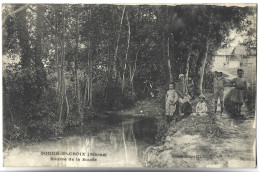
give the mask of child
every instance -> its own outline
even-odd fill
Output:
[[[200,95],[199,97],[199,101],[197,105],[196,106],[196,115],[198,115],[202,116],[206,115],[207,111],[207,105],[205,101],[205,96],[204,95]]]
[[[166,98],[166,115],[168,124],[170,121],[171,123],[171,119],[176,109],[176,104],[178,100],[178,96],[174,89],[172,88],[174,88],[172,83],[170,83],[169,86],[169,90],[167,91]]]
[[[215,74],[216,74],[213,80],[214,93],[214,97],[215,105],[214,104],[215,111],[215,115],[217,111],[217,106],[218,98],[220,99],[221,107],[221,114],[223,113],[224,107],[224,87],[225,85],[229,85],[229,83],[226,78],[222,75],[222,72],[217,72],[216,70]]]
[[[243,79],[244,71],[243,69],[238,69],[237,72],[238,78],[234,78],[234,79],[230,81],[232,85],[233,86],[235,87],[234,94],[231,95],[231,102],[232,100],[235,104],[235,108],[238,112],[238,115],[241,115],[241,108],[246,98],[247,83],[245,79],[244,77]]]

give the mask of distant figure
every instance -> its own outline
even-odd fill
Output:
[[[215,71],[215,76],[213,80],[214,94],[214,98],[215,104],[214,103],[215,113],[216,115],[217,109],[218,98],[220,99],[221,107],[221,114],[223,113],[224,107],[224,86],[229,85],[229,83],[225,77],[223,76],[222,72],[219,72]]]
[[[185,102],[189,102],[191,98],[190,97],[188,93],[187,84],[185,82],[185,78],[184,74],[180,74],[179,77],[179,79],[177,83],[176,82],[175,90],[178,95],[179,99],[178,100],[178,104],[179,114],[182,115],[183,115],[181,111],[182,107],[182,106]]]
[[[225,60],[223,63],[223,66],[225,69],[227,64]]]
[[[234,78],[234,79],[230,81],[232,85],[233,86],[235,87],[234,94],[231,95],[231,102],[232,100],[235,104],[235,108],[238,112],[238,115],[241,115],[241,108],[246,98],[247,83],[245,79],[244,77],[243,79],[244,71],[243,69],[238,69],[237,72],[238,78]]]
[[[204,95],[200,95],[199,97],[199,101],[197,105],[196,106],[196,115],[204,116],[207,115],[207,109],[208,111],[207,106],[205,99],[205,96]]]
[[[244,67],[243,66],[243,62],[240,62],[240,68]]]
[[[170,122],[171,122],[173,115],[176,109],[176,104],[178,100],[178,96],[174,89],[172,88],[174,88],[172,83],[170,83],[169,86],[169,90],[167,91],[166,98],[166,104],[165,109],[166,107],[166,114],[168,124]]]

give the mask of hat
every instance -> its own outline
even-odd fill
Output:
[[[224,72],[215,71],[215,75],[220,74],[221,74],[222,77],[223,73]]]
[[[201,98],[205,99],[205,96],[202,94],[198,97]]]
[[[238,68],[237,70],[237,74],[239,71],[243,71],[244,72],[243,68]]]
[[[182,74],[179,74],[179,78],[184,77],[186,75]]]

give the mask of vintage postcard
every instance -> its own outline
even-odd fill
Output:
[[[257,4],[95,4],[13,4],[3,3],[2,8],[2,62],[3,98],[3,159],[4,167],[122,167],[163,168],[256,168],[256,110]]]

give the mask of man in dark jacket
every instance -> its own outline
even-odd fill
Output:
[[[178,98],[179,107],[178,105],[179,109],[178,107],[179,111],[179,114],[182,115],[183,109],[182,111],[182,107],[185,102],[189,102],[190,101],[190,97],[188,93],[187,85],[185,81],[185,76],[184,74],[180,74],[179,77],[179,79],[177,83],[176,82],[175,90],[178,95],[179,99]]]

